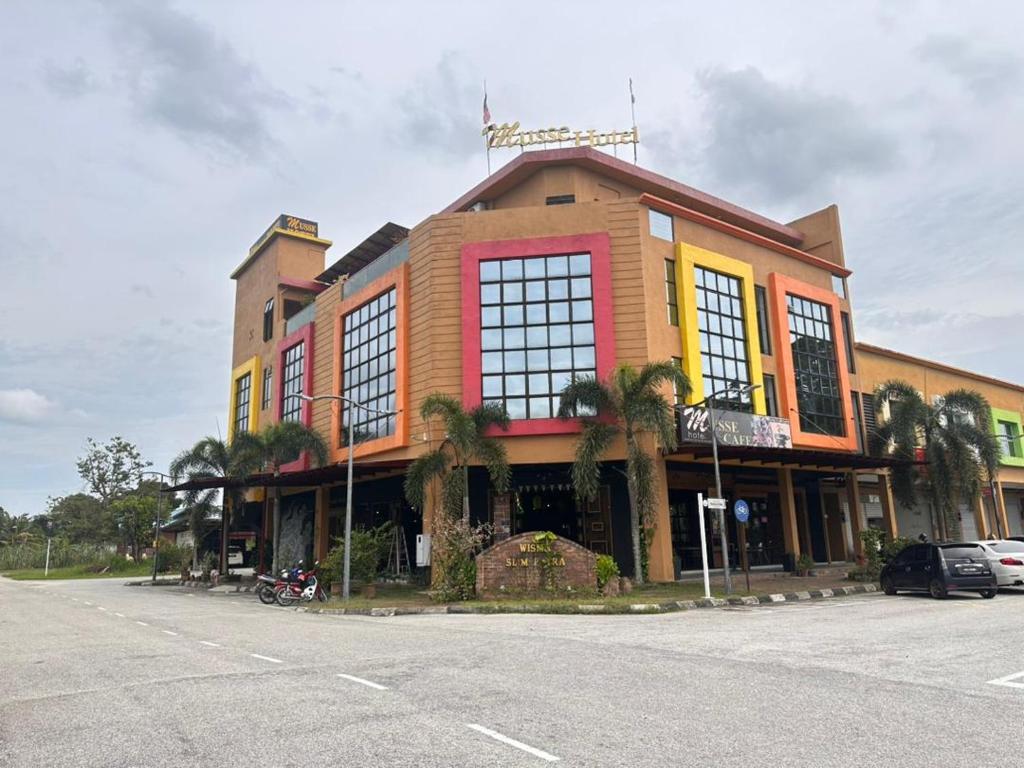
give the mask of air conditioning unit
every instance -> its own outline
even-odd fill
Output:
[[[485,201],[479,201],[470,206],[469,210],[473,212],[479,212],[484,211],[488,208]]]
[[[417,567],[427,567],[431,565],[431,534],[418,534],[416,537],[416,563]]]

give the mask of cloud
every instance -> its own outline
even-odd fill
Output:
[[[263,156],[275,143],[268,126],[265,110],[286,108],[290,103],[286,97],[267,83],[258,68],[241,58],[233,47],[200,22],[163,4],[146,2],[115,5],[115,34],[123,72],[136,108],[144,118],[164,127],[186,140],[234,150],[250,158]]]
[[[31,389],[17,389],[0,390],[0,421],[24,424],[34,424],[44,422],[52,418],[58,411],[58,405],[45,396]]]
[[[155,294],[153,290],[149,285],[137,283],[133,283],[130,287],[130,293],[142,295],[149,298],[155,298]]]
[[[86,67],[81,58],[75,60],[73,66],[63,67],[50,60],[44,63],[41,74],[44,83],[51,92],[60,97],[68,99],[78,98],[97,88],[92,74]]]
[[[429,150],[433,154],[443,154],[449,158],[464,158],[480,152],[482,145],[480,117],[482,106],[482,86],[472,77],[473,67],[458,53],[446,51],[432,70],[419,78],[400,98],[402,113],[400,124],[401,143]]]
[[[921,60],[938,65],[955,78],[978,99],[985,100],[996,98],[1006,92],[1017,88],[1021,72],[1021,59],[1004,51],[992,50],[980,50],[971,40],[949,36],[930,36],[916,50]]]
[[[685,165],[698,168],[707,183],[733,196],[752,196],[758,201],[781,201],[820,196],[830,191],[835,182],[845,177],[878,174],[892,168],[898,157],[897,142],[866,119],[856,105],[844,99],[803,88],[771,82],[755,67],[738,70],[706,70],[698,74],[696,82],[705,107],[706,141],[697,147],[690,137],[673,138],[665,134],[652,135],[648,144],[672,165]]]

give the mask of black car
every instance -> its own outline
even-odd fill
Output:
[[[942,544],[926,543],[908,546],[883,567],[880,576],[881,587],[886,595],[894,595],[899,591],[929,592],[936,599],[945,598],[950,591],[976,591],[989,600],[997,594],[996,578],[990,568],[984,549],[977,544],[967,543],[952,543]]]

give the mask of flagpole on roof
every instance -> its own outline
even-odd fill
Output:
[[[633,82],[631,76],[629,79],[629,89],[631,105],[631,110],[632,126],[634,133],[634,139],[636,138],[636,130],[635,101],[636,101],[633,89]],[[636,166],[637,162],[637,143],[634,141],[633,145],[634,163]]]
[[[490,153],[490,144],[487,129],[491,122],[491,115],[488,105],[486,80],[484,80],[483,86],[484,90],[483,107],[483,118],[486,159],[487,165],[487,175],[491,176]]]

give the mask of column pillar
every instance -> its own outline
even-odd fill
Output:
[[[778,476],[779,494],[783,528],[785,553],[788,567],[794,567],[796,560],[801,553],[792,475],[792,471],[788,469],[778,469]]]
[[[995,502],[997,513],[1000,519],[1004,538],[1010,535],[1010,529],[1008,523],[1008,517],[1006,507],[1005,500],[1001,483],[997,475],[995,479]]]
[[[990,528],[985,510],[984,497],[979,493],[974,499],[972,505],[977,527],[977,531],[979,538],[985,539],[989,537]]]
[[[670,582],[675,580],[675,573],[672,550],[666,465],[664,458],[656,458],[654,462],[654,481],[655,485],[653,519],[653,536],[650,547],[648,565],[648,579],[653,582]]]
[[[329,533],[329,522],[330,488],[326,486],[321,486],[316,489],[314,528],[314,557],[318,560],[324,560],[327,556],[330,548]]]
[[[849,515],[849,520],[852,536],[855,555],[860,556],[864,555],[863,544],[860,534],[866,527],[866,521],[860,495],[857,474],[851,471],[845,475]]]
[[[878,477],[879,479],[879,494],[883,510],[883,519],[886,531],[890,539],[895,539],[899,534],[895,506],[895,501],[893,496],[891,483],[888,474],[879,471]]]

